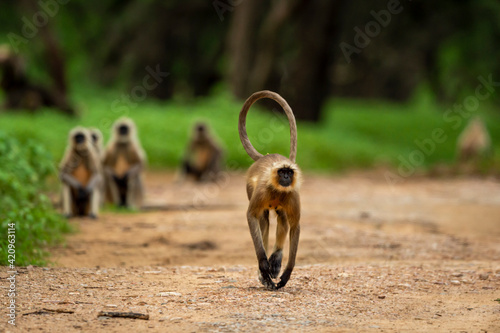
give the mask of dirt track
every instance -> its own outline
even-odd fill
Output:
[[[73,220],[81,231],[67,238],[67,246],[53,250],[54,268],[19,268],[16,329],[7,324],[5,317],[0,323],[0,330],[17,332],[29,330],[59,332],[87,330],[112,332],[231,331],[295,331],[390,332],[395,331],[436,332],[500,332],[500,304],[494,300],[500,298],[500,182],[490,180],[413,180],[391,186],[378,174],[331,177],[307,176],[302,191],[302,231],[297,266],[287,286],[279,291],[265,291],[258,282],[256,260],[245,219],[246,201],[242,174],[235,174],[219,185],[174,184],[170,173],[148,173],[146,205],[164,208],[141,213],[103,213],[99,220]],[[149,314],[149,320],[98,317],[99,311],[130,311]],[[7,299],[3,291],[2,304],[6,305]]]

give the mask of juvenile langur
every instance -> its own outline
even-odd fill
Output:
[[[146,158],[137,136],[136,126],[132,120],[128,118],[121,118],[114,123],[112,130],[111,138],[106,148],[103,159],[103,166],[106,183],[106,193],[109,200],[118,206],[127,207],[136,209],[140,208],[143,198],[143,186],[142,175],[145,164]]]
[[[92,143],[95,150],[96,151],[99,158],[102,159],[104,153],[103,142],[103,138],[102,133],[99,129],[94,127],[90,127],[89,130],[92,139]]]
[[[245,102],[239,116],[239,131],[240,139],[247,153],[255,162],[249,169],[246,176],[247,182],[246,188],[249,201],[247,213],[248,224],[258,260],[259,270],[259,278],[262,284],[269,289],[278,289],[285,286],[290,277],[294,267],[298,247],[300,231],[300,197],[298,192],[302,179],[301,171],[295,163],[296,152],[297,134],[295,119],[292,110],[284,99],[276,93],[269,91],[261,91],[253,94]],[[251,105],[261,98],[270,98],[279,103],[287,115],[290,125],[290,159],[278,154],[262,155],[251,145],[246,132],[246,116]],[[271,254],[268,259],[269,210],[275,210],[277,217],[276,242]],[[288,230],[290,243],[288,263],[277,284],[273,282],[272,278],[277,278],[281,270],[282,254],[285,240]]]
[[[485,156],[487,154],[491,152],[491,141],[490,136],[483,122],[479,117],[474,117],[464,129],[458,138],[457,147],[460,162],[464,162],[473,161]]]
[[[104,153],[102,132],[98,128],[92,127],[88,129],[91,137],[92,145],[101,165],[103,156]],[[98,185],[100,193],[100,203],[102,207],[104,205],[105,197],[105,191],[104,176],[101,168],[101,175],[100,180]]]
[[[70,131],[69,136],[68,145],[64,156],[60,164],[60,178],[62,182],[62,197],[63,213],[66,217],[79,216],[87,216],[97,219],[100,199],[99,183],[101,183],[100,162],[92,146],[90,134],[87,129],[80,127],[76,127]]]
[[[198,123],[194,125],[192,137],[187,148],[185,156],[182,165],[182,172],[183,176],[192,176],[195,181],[203,181],[207,180],[212,181],[216,180],[219,175],[221,168],[223,152],[215,140],[211,135],[206,124],[202,123]]]

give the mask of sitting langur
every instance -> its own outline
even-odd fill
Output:
[[[87,129],[81,127],[77,127],[70,131],[69,138],[68,147],[60,165],[60,178],[62,182],[62,196],[63,214],[68,217],[75,216],[88,216],[92,218],[97,218],[100,199],[99,183],[101,182],[100,162],[92,146],[90,134]]]
[[[295,119],[292,110],[284,99],[276,93],[269,91],[261,91],[253,94],[246,101],[240,113],[239,120],[239,133],[242,144],[248,154],[255,162],[249,169],[247,173],[247,192],[249,203],[247,214],[248,224],[258,260],[259,270],[259,278],[262,284],[270,289],[278,289],[285,286],[290,277],[294,267],[298,247],[300,231],[299,221],[300,217],[300,197],[298,192],[301,182],[301,171],[295,163],[297,136]],[[278,154],[262,155],[251,145],[246,132],[246,116],[251,105],[261,98],[269,98],[278,102],[284,110],[290,123],[290,159]],[[277,217],[276,242],[271,254],[268,259],[269,211],[275,210]],[[288,230],[290,243],[288,263],[277,284],[273,282],[272,278],[277,278],[280,273],[283,249]]]
[[[99,129],[94,127],[90,127],[89,130],[91,137],[93,146],[99,158],[102,159],[103,155],[103,140],[102,133]]]
[[[479,117],[474,117],[464,129],[458,138],[457,147],[460,162],[466,162],[473,161],[485,156],[486,154],[491,153],[491,140],[488,132],[483,122]]]
[[[222,160],[222,150],[210,134],[207,125],[203,123],[197,123],[194,127],[192,137],[187,149],[183,162],[182,169],[182,175],[191,176],[197,181],[212,180],[216,180],[220,172]]]
[[[92,145],[98,158],[100,163],[102,162],[103,154],[103,140],[102,133],[98,128],[92,127],[88,129],[91,137]],[[100,202],[101,206],[104,205],[105,197],[105,193],[104,178],[102,174],[102,169],[101,172],[101,180],[98,185],[99,186],[100,196]]]
[[[118,206],[127,207],[138,209],[142,205],[143,193],[142,174],[145,163],[145,155],[138,139],[134,122],[128,118],[121,118],[114,123],[110,141],[107,146],[104,154],[103,163],[104,172],[106,183],[106,192],[109,200]]]

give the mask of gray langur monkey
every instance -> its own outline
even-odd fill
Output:
[[[104,154],[103,141],[103,137],[102,133],[99,129],[94,127],[93,127],[88,128],[88,129],[91,136],[92,142],[94,148],[97,153],[98,157],[102,160],[103,154]]]
[[[218,144],[209,131],[208,126],[204,123],[199,122],[194,126],[192,136],[189,143],[183,160],[181,173],[183,177],[188,176],[192,176],[195,181],[215,181],[220,174],[223,156],[223,151]]]
[[[88,128],[91,137],[92,145],[98,157],[100,165],[102,163],[104,153],[102,132],[98,128],[94,127]],[[98,183],[100,194],[100,203],[103,207],[105,200],[105,187],[104,176],[102,172],[102,167],[100,171],[101,177],[99,184]]]
[[[103,166],[105,178],[106,192],[109,201],[118,206],[127,207],[137,209],[141,207],[144,193],[142,176],[146,161],[146,156],[139,141],[135,124],[130,118],[119,118],[113,125],[111,138],[105,150],[103,160]]]
[[[298,191],[302,181],[302,174],[299,168],[295,163],[297,138],[297,133],[295,120],[292,110],[285,100],[279,94],[269,91],[259,91],[250,96],[244,104],[240,112],[238,124],[240,139],[247,153],[255,162],[248,170],[246,178],[247,183],[246,187],[249,204],[247,212],[247,219],[258,261],[260,282],[267,288],[273,290],[284,287],[288,281],[294,268],[300,235],[300,196]],[[290,125],[290,158],[278,154],[262,155],[254,148],[248,138],[246,130],[246,116],[251,105],[261,98],[270,98],[279,103],[287,115]],[[276,242],[271,254],[268,259],[269,214],[270,210],[275,210],[277,217]],[[284,245],[288,231],[290,243],[288,263],[277,284],[272,279],[277,278],[280,272]]]
[[[102,181],[100,161],[92,146],[90,133],[84,127],[76,127],[70,131],[69,135],[68,144],[65,154],[60,164],[60,171],[59,176],[62,182],[62,199],[63,213],[66,217],[79,216],[88,216],[92,218],[97,218],[99,209],[100,196],[99,183]]]
[[[479,158],[484,157],[491,152],[491,139],[484,123],[479,117],[473,117],[459,136],[457,143],[457,148],[459,161],[463,163],[465,162],[477,160]]]

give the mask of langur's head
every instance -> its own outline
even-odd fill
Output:
[[[270,178],[267,185],[271,185],[275,189],[282,192],[288,192],[299,189],[302,179],[301,171],[296,164],[291,162],[278,162],[273,164],[270,170]]]
[[[89,127],[90,136],[91,134],[92,144],[96,147],[100,147],[102,144],[102,133],[98,128],[92,127],[90,129]]]
[[[129,118],[120,118],[114,123],[113,128],[113,136],[118,143],[128,143],[134,140],[136,134],[136,130],[134,122]]]
[[[73,149],[79,152],[84,152],[88,150],[91,141],[90,136],[88,130],[82,127],[78,126],[71,130],[69,134],[69,145],[73,147]]]
[[[206,124],[202,122],[199,122],[195,124],[193,130],[193,134],[194,138],[199,139],[206,138],[208,134],[208,128]]]
[[[11,55],[11,51],[9,45],[5,44],[0,44],[0,64],[4,63],[5,62],[9,59]]]
[[[197,132],[200,133],[204,133],[206,130],[207,129],[206,124],[202,123],[197,123],[195,126]]]

